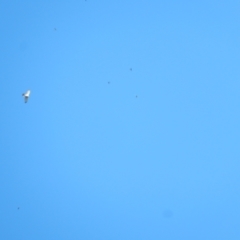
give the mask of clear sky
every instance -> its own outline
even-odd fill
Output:
[[[58,0],[34,1],[0,0],[0,90],[0,240],[58,240],[73,239],[96,240],[214,240],[240,240],[240,127],[240,30],[240,1],[228,0],[176,1],[162,0],[124,0],[118,1],[72,0],[64,1]],[[28,89],[32,90],[29,100],[26,105],[21,94]]]

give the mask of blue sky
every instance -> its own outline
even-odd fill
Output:
[[[240,187],[239,112],[240,98],[240,34],[239,1],[136,1],[97,1],[91,0],[71,1],[11,1],[1,0],[0,5],[0,53],[1,102],[0,137],[0,239],[16,240],[49,239],[153,240],[157,239],[174,240],[211,240],[240,239]],[[32,90],[29,102],[25,105],[21,95],[28,89]]]

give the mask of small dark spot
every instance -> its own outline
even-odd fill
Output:
[[[108,81],[108,84],[110,84],[110,81]]]
[[[19,210],[20,210],[20,207],[16,208]]]
[[[130,71],[132,71],[132,68],[130,68]]]
[[[54,31],[57,31],[56,27],[55,29],[54,27]]]
[[[134,96],[137,98],[138,98],[138,95]]]

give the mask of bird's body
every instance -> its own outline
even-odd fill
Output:
[[[25,103],[27,103],[28,99],[30,95],[30,90],[28,90],[28,91],[22,94],[22,95],[24,98]]]

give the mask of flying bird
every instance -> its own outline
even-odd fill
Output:
[[[24,98],[25,103],[27,103],[28,99],[30,95],[30,90],[28,90],[28,91],[22,94],[22,95]]]

